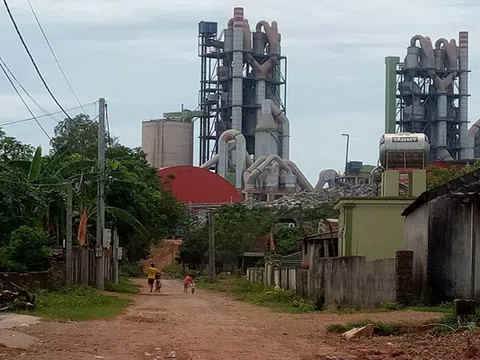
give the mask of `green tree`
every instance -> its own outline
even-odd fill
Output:
[[[11,160],[28,160],[32,158],[34,152],[34,148],[30,145],[26,145],[22,143],[13,137],[8,136],[0,129],[0,158]]]
[[[49,236],[41,228],[37,228],[25,226],[22,226],[11,233],[10,242],[7,250],[8,258],[11,268],[8,270],[21,271],[41,271],[46,270],[49,268],[51,253],[49,246]]]
[[[80,114],[71,119],[65,119],[57,124],[54,129],[54,136],[50,142],[53,153],[65,150],[72,154],[77,154],[87,158],[94,159],[97,157],[98,122],[90,119],[88,115]],[[107,132],[106,137],[106,142],[117,143],[117,140],[111,138]]]
[[[284,224],[276,224],[274,228],[274,236],[276,251],[279,255],[285,256],[299,251],[299,243],[298,245],[299,237],[299,229],[296,227],[288,227]]]

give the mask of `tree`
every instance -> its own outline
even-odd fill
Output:
[[[46,202],[39,188],[33,187],[24,180],[24,173],[18,168],[12,167],[4,161],[0,161],[0,246],[7,244],[11,232],[23,225],[32,226],[41,226],[42,219],[46,209]]]
[[[0,129],[0,158],[11,160],[28,160],[32,158],[34,152],[34,148],[30,145],[26,145],[22,143],[13,137],[8,136]]]
[[[163,188],[155,169],[148,164],[145,153],[139,148],[132,149],[121,145],[118,141],[114,140],[110,144],[106,152],[107,166],[106,200],[107,210],[107,221],[114,222],[118,229],[121,244],[124,248],[126,256],[133,261],[146,257],[149,253],[150,247],[153,243],[157,243],[166,236],[174,233],[177,227],[184,219],[186,210],[169,191]],[[57,126],[51,143],[53,148],[56,152],[50,158],[51,165],[49,170],[51,174],[61,175],[76,184],[74,202],[76,216],[79,216],[82,209],[86,209],[89,216],[89,224],[93,225],[96,211],[96,182],[98,178],[98,172],[96,165],[98,123],[84,115],[80,115],[71,120],[67,118]]]
[[[54,136],[50,143],[53,153],[63,150],[67,150],[71,154],[77,154],[87,158],[94,159],[97,157],[98,122],[90,119],[88,115],[80,114],[71,119],[65,119],[57,124],[54,129]],[[111,139],[108,133],[106,135],[106,142],[118,143],[116,139]]]

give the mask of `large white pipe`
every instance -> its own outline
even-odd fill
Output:
[[[214,165],[218,163],[219,158],[220,154],[218,153],[209,160],[200,166],[201,168],[208,169]],[[235,147],[235,143],[234,141],[230,141],[229,143],[228,141],[228,153],[230,153]]]
[[[314,189],[307,179],[298,167],[293,161],[289,160],[285,160],[285,162],[292,170],[293,174],[297,176],[297,181],[298,185],[303,189],[301,190],[310,191],[314,191]]]
[[[447,146],[447,121],[446,123],[447,117],[447,95],[440,95],[437,100],[437,113],[438,117],[437,128],[437,141],[436,146],[445,147]]]
[[[262,102],[260,117],[257,120],[257,125],[255,129],[255,156],[267,156],[275,154],[278,154],[278,136],[279,132],[278,127],[272,115],[272,110],[271,105],[272,101],[269,99],[264,99]]]
[[[260,174],[264,171],[266,167],[270,165],[274,162],[278,163],[281,169],[286,170],[284,171],[288,174],[292,174],[292,170],[278,155],[275,154],[271,155],[258,166],[253,169],[248,175],[245,182],[247,188],[247,184],[249,185],[253,185]]]
[[[469,159],[473,158],[473,152],[474,144],[467,133],[468,129],[468,32],[464,31],[459,33],[459,68],[460,72],[459,77],[459,92],[460,96],[459,101],[459,109],[460,113],[459,120],[459,135],[460,159]]]
[[[282,130],[281,143],[281,158],[288,160],[289,158],[290,136],[290,124],[289,120],[276,104],[272,101],[271,103],[272,113],[274,117],[281,125]]]
[[[233,77],[232,82],[232,128],[241,132],[242,130],[242,116],[243,94],[243,69],[244,61],[243,63],[244,53],[243,55],[244,47],[244,9],[239,7],[235,7],[234,10],[233,33],[233,66],[232,73]]]
[[[438,151],[437,158],[440,160],[445,161],[449,161],[454,160],[449,151],[445,149],[442,149]]]
[[[242,179],[246,161],[245,157],[246,151],[246,141],[244,136],[239,131],[234,129],[230,129],[222,133],[219,139],[219,145],[218,172],[219,175],[225,178],[227,177],[228,169],[228,156],[227,143],[232,140],[236,141],[235,142],[235,146],[236,152],[235,161],[236,165],[235,168],[235,172],[236,178],[235,185],[238,190],[242,188]]]
[[[264,99],[265,101],[266,93],[265,80],[258,80],[256,83],[256,102],[258,107],[259,107],[257,111],[257,122],[261,119],[262,111],[262,103]]]

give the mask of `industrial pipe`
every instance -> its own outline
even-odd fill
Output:
[[[447,161],[449,161],[454,160],[449,151],[445,149],[440,149],[437,154],[437,156],[438,160]]]
[[[280,123],[282,131],[281,142],[281,157],[286,160],[290,159],[289,158],[290,134],[290,121],[286,116],[275,103],[271,101],[272,112],[274,119]]]
[[[246,186],[255,184],[255,182],[258,177],[265,169],[268,166],[274,162],[278,162],[279,165],[281,169],[286,170],[284,171],[288,174],[292,174],[292,170],[278,155],[275,154],[271,155],[264,161],[258,166],[257,166],[252,170],[250,172],[245,182]],[[254,163],[255,164],[251,166],[253,167],[256,164]]]
[[[243,94],[243,67],[244,61],[243,57],[244,45],[244,12],[243,8],[237,7],[234,8],[233,35],[233,68],[232,73],[233,77],[232,82],[232,128],[241,132],[242,130],[242,116]]]
[[[425,69],[431,69],[435,68],[435,64],[433,48],[431,40],[429,37],[424,37],[420,35],[416,35],[411,38],[410,43],[412,47],[416,47],[417,40],[419,42],[422,50],[421,63]]]
[[[267,21],[263,20],[258,22],[256,26],[256,30],[257,32],[261,32],[262,28],[263,28],[267,36],[268,41],[269,45],[269,54],[272,55],[279,55],[279,44],[278,27],[276,22],[272,22],[272,27]]]
[[[328,184],[329,188],[333,187],[338,176],[338,172],[333,169],[327,169],[322,171],[321,171],[319,175],[319,179],[315,187],[315,191],[319,191],[322,190],[326,183]]]
[[[474,144],[469,138],[467,134],[468,128],[468,32],[464,31],[459,33],[459,92],[460,96],[459,101],[459,109],[460,113],[459,118],[459,135],[460,159],[469,159],[473,158],[473,152]]]
[[[232,140],[236,141],[235,142],[236,155],[235,160],[236,165],[235,168],[235,172],[236,178],[235,185],[237,189],[242,189],[242,178],[245,167],[246,141],[244,136],[239,131],[234,129],[230,129],[222,133],[219,139],[219,145],[218,171],[217,171],[219,175],[225,178],[227,177],[228,169],[228,158],[227,143]]]
[[[294,175],[296,175],[298,184],[302,189],[306,191],[313,192],[314,190],[313,186],[310,183],[298,167],[293,161],[289,160],[284,160],[287,165],[291,168]]]
[[[271,103],[272,103],[270,99],[265,99],[262,101],[261,114],[257,121],[257,125],[255,129],[255,156],[268,156],[272,154],[278,154],[278,139],[279,131],[276,123],[272,115]]]

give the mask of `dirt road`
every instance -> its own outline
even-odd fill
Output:
[[[356,341],[347,343],[336,336],[325,334],[327,325],[367,319],[385,321],[396,321],[423,322],[432,318],[435,314],[408,311],[402,312],[341,315],[335,314],[304,314],[300,315],[282,314],[229,299],[219,294],[201,291],[194,295],[184,294],[182,285],[174,281],[165,281],[161,294],[149,294],[145,287],[140,294],[134,296],[134,304],[126,312],[115,320],[72,323],[44,322],[22,331],[39,338],[41,342],[26,351],[13,351],[0,349],[0,358],[41,360],[130,359],[162,359],[171,351],[176,351],[176,359],[183,360],[244,360],[267,360],[282,359],[304,360],[323,359],[323,355],[358,355],[357,348],[364,348],[364,343]],[[374,348],[386,347],[388,339],[377,342]],[[377,359],[378,352],[374,351],[371,359]]]

